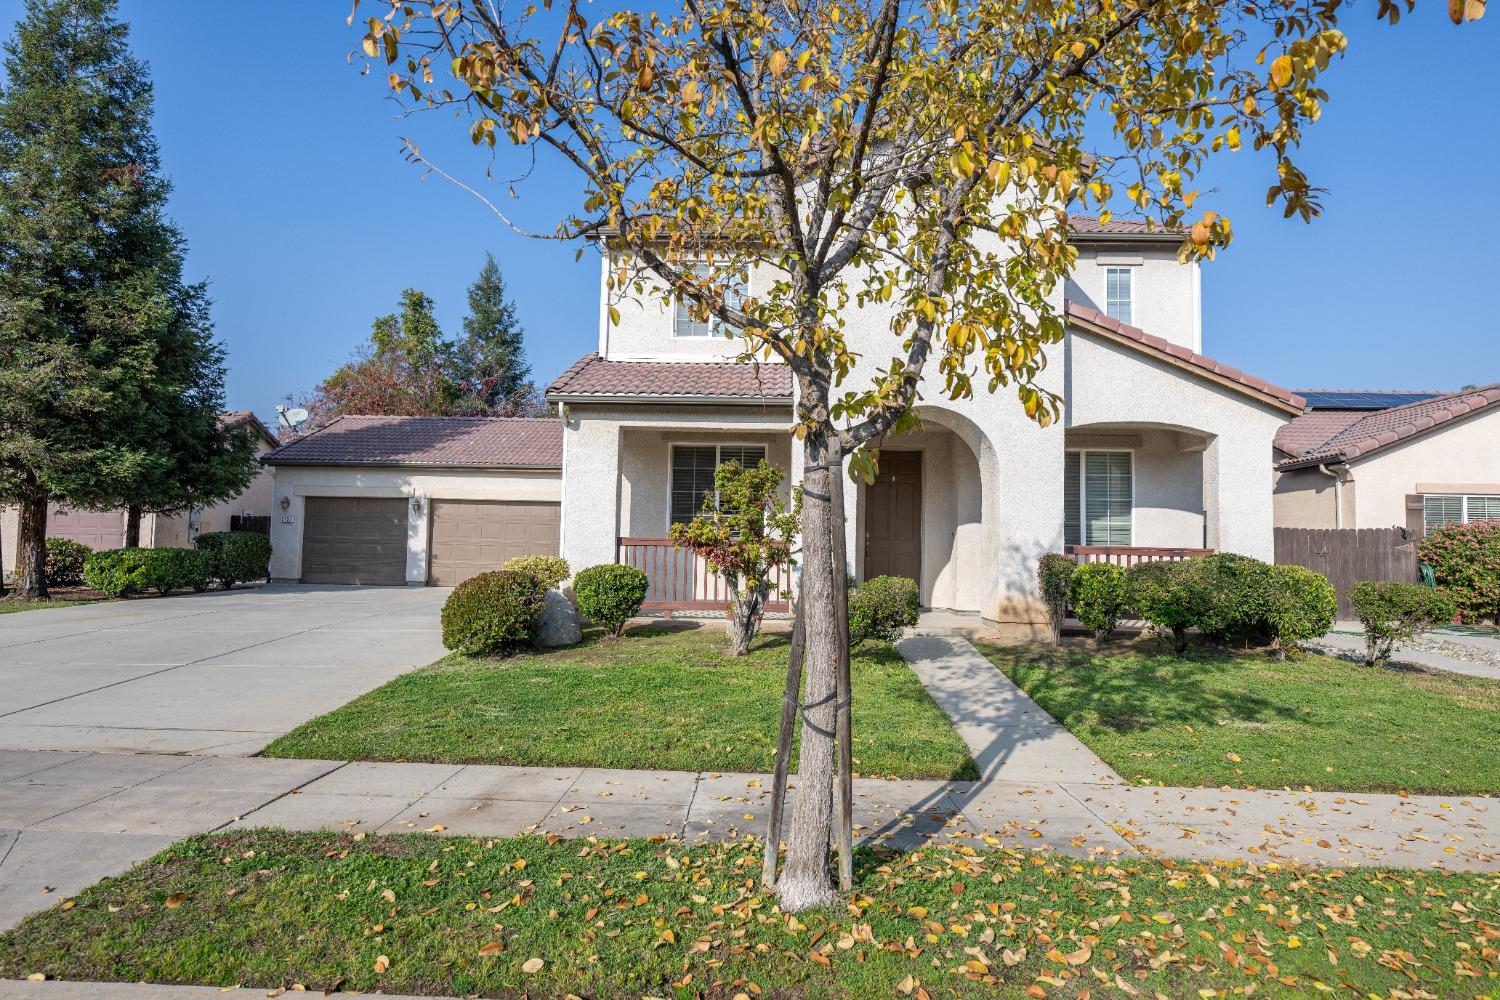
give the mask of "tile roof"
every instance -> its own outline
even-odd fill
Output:
[[[792,396],[792,375],[784,364],[755,364],[735,362],[659,361],[622,361],[601,359],[597,353],[591,353],[578,360],[549,386],[546,393],[548,398],[572,398],[636,396],[668,400],[709,399],[790,400]]]
[[[240,427],[248,427],[266,442],[273,446],[278,444],[277,439],[256,415],[253,411],[247,410],[224,412],[218,414],[217,422],[220,429],[232,429]]]
[[[1286,468],[1332,461],[1347,461],[1360,458],[1448,423],[1483,411],[1500,410],[1500,382],[1490,385],[1448,394],[1398,407],[1356,414],[1357,418],[1320,442],[1313,443],[1296,451],[1283,447],[1291,456],[1277,465]]]
[[[1143,220],[1121,219],[1113,219],[1105,223],[1094,217],[1075,215],[1069,215],[1069,227],[1075,235],[1134,235],[1165,239],[1180,240],[1187,230],[1181,227],[1167,227],[1157,223],[1151,223]]]
[[[1305,397],[1311,410],[1380,410],[1431,399],[1446,394],[1438,391],[1406,390],[1309,389],[1298,389],[1298,393]]]
[[[1321,444],[1367,414],[1363,411],[1343,410],[1314,410],[1295,418],[1280,428],[1275,436],[1274,447],[1288,456],[1299,455]]]
[[[1177,364],[1196,369],[1230,383],[1233,387],[1294,413],[1301,413],[1305,408],[1305,400],[1294,392],[1192,351],[1187,348],[1118,321],[1095,309],[1070,300],[1065,303],[1065,312],[1068,318],[1144,352],[1159,355]]]
[[[552,418],[392,416],[341,416],[319,430],[293,440],[262,458],[271,465],[348,465],[470,467],[487,468],[562,468],[562,421]]]

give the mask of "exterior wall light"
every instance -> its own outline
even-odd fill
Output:
[[[280,500],[280,508],[284,513],[288,511],[291,505],[291,501],[289,496],[284,495]]]
[[[413,495],[411,503],[412,510],[414,514],[420,514],[422,510],[422,500],[420,496]]]

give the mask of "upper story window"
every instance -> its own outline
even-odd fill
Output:
[[[1065,453],[1064,512],[1065,545],[1128,546],[1133,545],[1133,457],[1131,452],[1072,451]]]
[[[1133,324],[1133,287],[1133,267],[1108,267],[1106,273],[1106,314],[1126,324]]]
[[[715,473],[719,465],[736,460],[743,466],[756,467],[766,456],[765,446],[731,444],[711,445],[672,445],[670,496],[670,524],[687,523],[702,510],[704,499],[715,491]]]
[[[1486,495],[1423,495],[1424,530],[1430,532],[1449,524],[1461,524],[1480,520],[1500,518],[1500,496]]]
[[[694,316],[693,303],[678,296],[675,310],[673,335],[680,338],[715,337],[725,335],[725,324],[716,316],[708,316],[700,319]],[[746,293],[744,280],[735,279],[725,287],[726,304],[734,308],[741,307]],[[705,264],[695,265],[693,270],[700,278],[707,279],[714,276],[716,270]]]

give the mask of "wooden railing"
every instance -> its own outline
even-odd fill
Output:
[[[1215,550],[1207,548],[1173,548],[1114,546],[1080,546],[1066,546],[1066,552],[1074,557],[1079,564],[1102,562],[1112,563],[1128,569],[1136,563],[1162,561],[1174,561],[1213,554]]]
[[[618,541],[618,563],[638,567],[647,574],[649,586],[643,610],[672,611],[726,611],[728,604],[728,589],[722,577],[708,570],[706,560],[691,551],[676,548],[670,538],[620,537]],[[779,570],[774,579],[772,596],[766,606],[767,612],[787,612],[788,604],[779,594],[789,586],[789,573]]]

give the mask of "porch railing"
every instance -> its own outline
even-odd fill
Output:
[[[1104,562],[1112,563],[1127,569],[1141,562],[1174,561],[1213,554],[1215,550],[1208,548],[1173,548],[1118,546],[1079,546],[1066,546],[1066,552],[1074,556],[1078,564]]]
[[[643,610],[664,611],[725,611],[728,605],[728,590],[722,577],[709,571],[706,560],[691,551],[676,548],[670,538],[620,537],[618,541],[618,561],[622,564],[634,566],[646,572],[649,584]],[[789,586],[789,573],[780,570],[773,578],[773,594],[766,606],[767,612],[780,613],[788,610],[788,604],[779,594]]]

